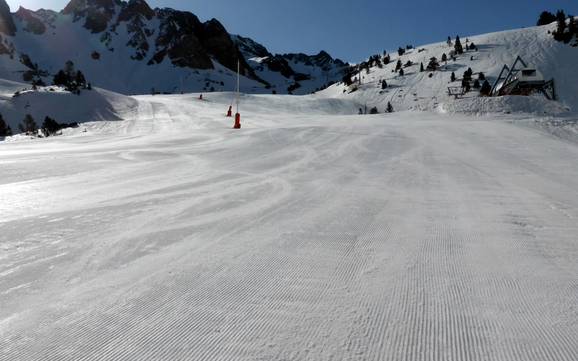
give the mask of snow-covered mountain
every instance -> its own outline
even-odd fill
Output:
[[[295,62],[296,70],[290,73],[275,71],[260,74],[256,72],[254,64],[249,65],[239,49],[238,37],[232,37],[218,20],[214,19],[203,23],[193,13],[166,8],[153,10],[144,0],[73,0],[60,12],[49,10],[30,11],[21,7],[17,12],[11,13],[5,1],[0,0],[0,78],[28,82],[41,80],[47,84],[51,82],[53,75],[61,69],[66,61],[71,60],[95,86],[126,94],[143,94],[153,92],[227,91],[234,88],[238,60],[243,77],[241,85],[244,91],[256,93],[288,93],[297,80],[307,80],[301,89],[295,93],[303,94],[341,77],[334,67],[328,67],[329,62],[340,68],[346,64],[336,61],[324,52],[310,59],[320,59],[311,67],[307,56]]]
[[[509,112],[517,111],[553,114],[563,113],[569,110],[578,111],[578,49],[573,42],[567,44],[554,40],[552,34],[556,28],[556,23],[550,25],[513,30],[460,38],[464,48],[473,43],[477,50],[469,50],[452,60],[449,54],[455,47],[444,42],[418,47],[406,51],[404,55],[390,54],[391,62],[380,67],[376,64],[368,69],[352,74],[352,80],[358,80],[361,76],[361,83],[348,86],[341,82],[321,92],[323,96],[357,101],[363,107],[377,107],[379,112],[384,112],[389,101],[395,110],[436,110],[446,112],[466,112],[470,113]],[[531,96],[479,97],[480,92],[474,89],[462,98],[456,99],[448,94],[448,87],[460,87],[464,72],[471,67],[474,81],[482,72],[490,84],[494,83],[504,65],[511,66],[517,56],[522,57],[530,67],[534,67],[543,74],[545,79],[554,79],[559,102],[550,101],[541,95]],[[436,71],[419,71],[422,63],[426,69],[432,57],[436,57],[441,67]],[[403,64],[404,76],[400,75],[396,70],[398,59]],[[382,80],[387,82],[387,89],[382,89]],[[448,58],[447,62],[441,61],[444,53]],[[452,71],[456,77],[456,81],[451,81]]]
[[[245,59],[259,77],[271,84],[275,84],[278,92],[283,93],[287,91],[293,94],[308,94],[325,88],[342,79],[345,74],[349,71],[350,65],[338,59],[333,59],[325,50],[313,56],[300,53],[296,54],[272,54],[262,45],[249,38],[245,38],[237,35],[232,38],[238,46]]]

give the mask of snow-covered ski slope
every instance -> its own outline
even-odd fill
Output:
[[[223,117],[232,95],[219,94],[198,102],[196,95],[139,97],[137,109],[121,115],[127,121],[91,123],[63,137],[0,144],[0,360],[394,360],[441,360],[570,361],[578,360],[578,190],[577,144],[507,120],[530,121],[523,116],[481,117],[415,112],[362,117],[353,115],[359,104],[320,97],[248,96],[243,99],[243,130],[233,131],[231,120]]]
[[[455,62],[449,59],[449,52],[454,49],[444,42],[426,46],[419,46],[399,58],[396,52],[391,54],[392,61],[382,69],[376,67],[372,68],[369,74],[362,72],[362,84],[359,90],[350,94],[350,89],[342,84],[336,85],[322,92],[325,96],[353,99],[370,107],[377,106],[381,113],[385,110],[387,103],[391,102],[394,108],[400,110],[438,110],[451,112],[456,111],[474,113],[520,111],[542,114],[560,114],[569,110],[578,111],[578,48],[555,41],[549,31],[554,31],[556,24],[508,31],[460,38],[465,50],[467,39],[478,47],[480,51],[468,51],[458,56]],[[528,101],[528,98],[477,98],[478,92],[474,90],[463,99],[456,100],[448,94],[448,86],[461,86],[461,80],[464,72],[471,67],[474,73],[473,79],[477,79],[479,73],[483,72],[492,85],[504,65],[511,66],[518,55],[531,65],[541,71],[546,79],[555,78],[560,104],[549,102],[540,96]],[[441,70],[420,72],[420,62],[427,66],[431,57],[436,57],[441,65]],[[398,58],[405,65],[410,60],[415,64],[404,69],[406,75],[400,76],[394,71]],[[387,80],[389,88],[382,92],[380,80]],[[452,71],[457,76],[457,82],[450,83]],[[444,52],[448,57],[448,63],[440,62]]]

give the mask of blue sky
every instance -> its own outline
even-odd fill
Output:
[[[191,11],[204,20],[215,18],[221,21],[230,32],[250,37],[266,46],[272,52],[297,52],[316,53],[323,49],[335,56],[347,61],[358,61],[378,52],[395,49],[401,45],[421,45],[445,40],[448,35],[454,36],[458,34],[464,36],[534,25],[541,11],[563,9],[572,14],[578,15],[578,0],[486,0],[482,1],[460,0],[435,1],[429,0],[394,1],[384,0],[241,0],[148,0],[152,7],[168,7]],[[32,9],[41,7],[59,10],[66,6],[67,0],[7,0],[13,12],[20,5]]]

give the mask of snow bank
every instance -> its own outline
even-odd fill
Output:
[[[55,87],[46,87],[35,91],[29,90],[21,92],[19,96],[13,97],[4,96],[0,100],[0,113],[16,134],[18,130],[18,125],[24,118],[26,114],[32,115],[39,127],[47,115],[60,123],[80,123],[106,120],[110,121],[126,119],[136,108],[139,103],[132,98],[101,89],[95,89],[91,91],[82,91],[79,96]]]
[[[440,103],[436,110],[441,113],[461,113],[478,115],[492,113],[525,113],[539,115],[562,115],[568,113],[570,109],[559,102],[550,101],[540,95],[534,96],[514,96],[492,97],[476,97],[460,99]]]

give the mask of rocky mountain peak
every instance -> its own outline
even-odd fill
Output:
[[[16,27],[14,23],[10,9],[8,5],[5,0],[0,0],[0,33],[11,36],[15,35],[16,31]]]
[[[85,28],[92,31],[94,33],[99,33],[105,30],[115,14],[116,8],[118,6],[122,6],[123,3],[119,0],[71,0],[68,4],[62,11],[63,14],[69,15],[73,15],[75,20],[79,20],[81,18],[85,18]]]
[[[25,31],[31,32],[38,35],[45,33],[46,27],[42,20],[36,13],[21,6],[15,14],[15,17],[22,21],[23,25]]]
[[[130,0],[122,9],[119,15],[119,21],[127,21],[136,17],[140,16],[148,20],[152,19],[155,15],[154,11],[148,4],[145,0]]]

